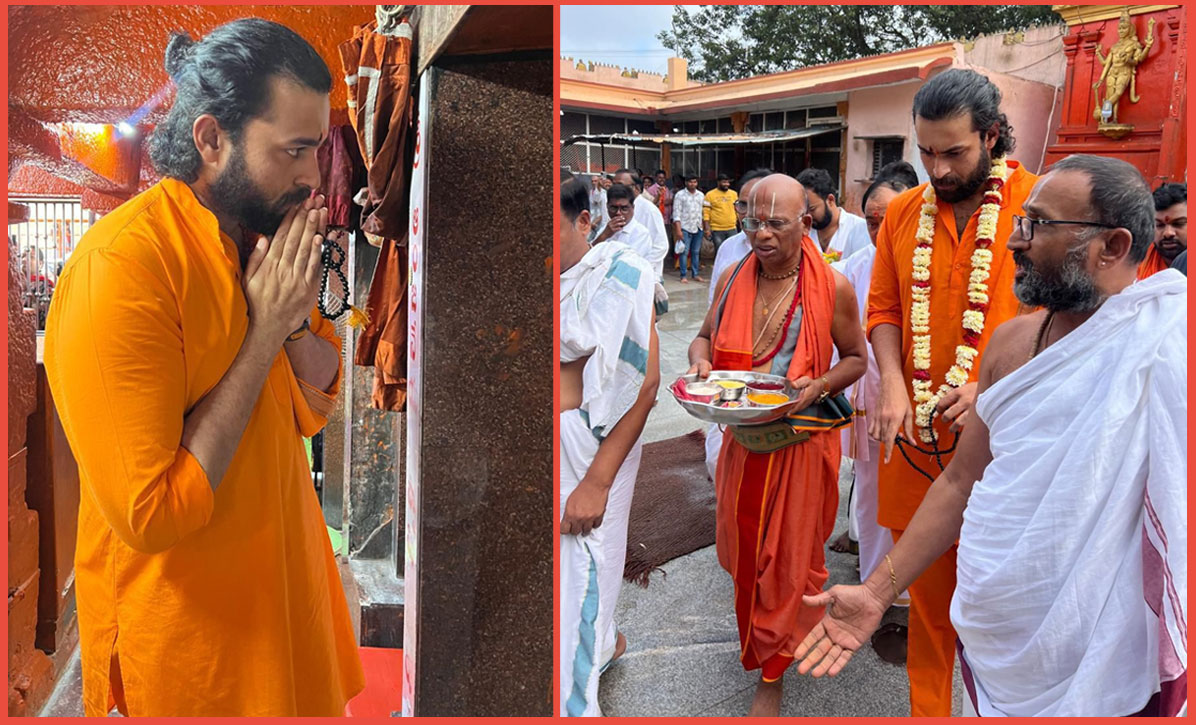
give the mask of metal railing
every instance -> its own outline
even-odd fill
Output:
[[[21,286],[21,297],[24,307],[37,310],[38,330],[44,330],[46,316],[54,288],[63,266],[80,238],[95,221],[95,214],[82,208],[79,197],[10,197],[9,202],[24,205],[28,210],[28,221],[8,225],[10,249],[15,248],[17,256],[13,261],[18,267]]]

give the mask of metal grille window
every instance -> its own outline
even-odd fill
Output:
[[[899,161],[903,158],[904,146],[904,138],[892,138],[890,139],[874,139],[873,145],[871,178],[875,179],[880,170],[886,165],[895,161]]]
[[[641,170],[647,175],[652,176],[661,165],[661,155],[659,147],[652,147],[644,146],[631,148],[628,153],[629,161],[628,168]]]
[[[642,134],[653,134],[657,132],[656,124],[653,121],[640,119],[627,119],[626,129],[629,134],[637,131]]]
[[[800,129],[807,127],[807,112],[805,108],[786,111],[785,129]]]
[[[595,134],[624,133],[627,131],[626,124],[626,119],[617,117],[605,116],[594,114],[588,114],[588,123],[589,121],[588,133]]]
[[[22,305],[37,311],[38,330],[44,330],[46,316],[55,285],[62,268],[78,241],[95,220],[95,213],[82,210],[80,199],[76,197],[38,198],[10,197],[10,202],[28,207],[28,221],[8,225],[10,248],[17,255],[15,263],[19,265]]]
[[[587,132],[586,118],[585,114],[566,111],[562,113],[561,118],[560,131],[562,140],[570,137],[570,136],[583,134]]]

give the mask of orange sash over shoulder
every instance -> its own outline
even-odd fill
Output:
[[[803,320],[799,338],[787,376],[794,379],[804,376],[819,377],[829,369],[833,344],[830,331],[834,308],[835,284],[831,268],[821,258],[821,251],[807,235],[802,242],[803,260],[801,300]],[[714,370],[752,370],[752,313],[757,290],[758,258],[751,254],[724,294],[725,303],[713,339],[712,366]],[[814,263],[816,256],[821,264]]]
[[[823,547],[833,528],[838,502],[837,474],[840,455],[840,436],[835,431],[814,432],[808,440],[767,454],[749,452],[729,435],[725,436],[717,471],[717,548],[720,564],[733,575],[742,664],[748,670],[762,668],[765,679],[778,679],[792,662],[794,649],[823,614],[820,609],[803,607],[800,596],[820,592],[827,579]],[[833,343],[831,333],[835,295],[834,276],[814,242],[807,236],[802,241],[801,326],[787,377],[821,376],[829,369]],[[743,265],[725,293],[714,337],[713,368],[717,370],[751,370],[752,318],[759,262],[753,254]]]
[[[1140,263],[1137,273],[1137,279],[1141,280],[1170,267],[1170,264],[1159,252],[1153,243],[1152,243],[1144,260]]]

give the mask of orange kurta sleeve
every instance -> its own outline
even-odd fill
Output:
[[[942,384],[955,361],[957,347],[963,343],[962,314],[968,307],[968,293],[979,213],[978,209],[960,233],[950,204],[941,203],[936,214],[930,270],[930,377],[934,390]],[[868,335],[880,324],[895,324],[901,329],[902,378],[911,401],[914,370],[912,328],[906,315],[912,301],[913,259],[925,185],[903,192],[891,201],[880,231],[869,296]],[[1018,314],[1021,306],[1013,292],[1015,264],[1006,244],[1013,230],[1012,216],[1020,212],[1037,178],[1011,160],[1009,177],[1003,189],[1001,209],[992,247],[993,259],[987,284],[990,300],[977,349],[979,353],[968,374],[970,382],[977,379],[987,342],[1000,324]],[[878,494],[878,523],[893,530],[905,529],[932,482],[907,463],[904,456],[894,455],[889,463],[879,463]],[[940,470],[936,459],[908,448],[905,452],[918,467],[932,475]],[[933,424],[940,440],[947,446],[954,437],[941,417]],[[944,464],[951,456],[942,456]]]
[[[890,324],[903,329],[903,318],[901,302],[900,284],[894,260],[893,240],[898,232],[894,227],[894,215],[886,214],[877,238],[876,251],[868,296],[866,333],[870,342],[873,329],[880,324]]]
[[[186,383],[181,322],[174,295],[165,282],[133,259],[110,249],[98,249],[77,260],[58,283],[48,327],[46,366],[65,431],[80,469],[84,495],[94,499],[108,524],[121,540],[135,550],[147,553],[164,551],[209,522],[215,498],[207,476],[193,455],[181,445],[185,408]],[[58,320],[69,320],[71,329],[58,329]]]
[[[338,357],[338,369],[336,377],[328,390],[322,391],[293,375],[292,397],[294,402],[296,423],[302,436],[311,437],[321,430],[326,424],[337,402],[344,370],[343,355]],[[342,348],[341,339],[336,335],[335,326],[321,315],[317,307],[311,314],[311,333],[327,341],[339,353]]]

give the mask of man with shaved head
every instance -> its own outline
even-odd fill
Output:
[[[793,661],[793,651],[819,619],[820,611],[802,606],[802,594],[818,594],[827,579],[823,547],[832,530],[837,510],[840,438],[836,430],[851,421],[845,400],[836,396],[865,372],[866,350],[854,293],[847,279],[831,269],[808,234],[811,222],[805,189],[793,178],[775,173],[752,186],[742,223],[753,251],[719,278],[714,302],[699,333],[689,348],[690,373],[706,378],[712,370],[764,372],[789,378],[797,389],[800,400],[789,417],[763,426],[728,426],[716,468],[717,548],[720,563],[733,577],[742,662],[745,669],[762,671],[750,715],[779,715],[782,675]],[[837,349],[840,362],[831,366],[832,349]]]
[[[1169,268],[1135,284],[1138,268],[1153,241],[1155,223],[1150,192],[1137,169],[1123,160],[1078,154],[1061,160],[1034,186],[1007,242],[1016,268],[1012,290],[1022,303],[1040,309],[998,326],[980,368],[974,419],[964,428],[957,453],[931,487],[887,561],[859,586],[836,586],[806,601],[829,611],[798,649],[799,671],[835,675],[868,638],[895,597],[958,541],[958,582],[950,607],[966,689],[964,713],[985,716],[1174,716],[1186,709],[1187,307],[1185,277]]]

